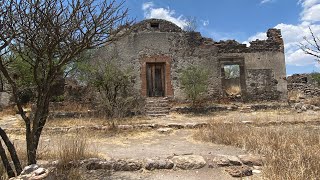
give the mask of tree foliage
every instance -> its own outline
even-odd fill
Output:
[[[92,57],[84,61],[77,63],[78,76],[82,82],[84,82],[88,85],[92,86],[98,93],[95,98],[97,102],[99,111],[103,113],[106,117],[114,117],[118,118],[130,115],[131,111],[140,110],[140,105],[141,99],[137,92],[134,89],[134,78],[132,70],[132,67],[125,68],[117,63],[119,61],[118,57],[115,53],[114,56],[110,55],[101,59],[99,58]]]
[[[209,76],[208,71],[203,68],[202,68],[195,66],[190,66],[182,70],[181,74],[180,79],[181,84],[187,96],[192,100],[193,104],[195,104],[203,97],[206,92],[208,88],[208,80]]]
[[[240,69],[239,65],[225,65],[224,68],[225,78],[227,79],[231,79],[240,77]]]
[[[123,2],[118,3],[114,0],[110,1],[88,0],[10,0],[0,4],[0,28],[0,52],[9,54],[14,53],[19,55],[18,61],[22,61],[13,65],[9,65],[13,61],[6,61],[1,55],[0,70],[12,88],[12,92],[20,114],[25,123],[28,164],[36,164],[37,150],[41,133],[46,122],[49,112],[49,103],[52,98],[55,85],[67,65],[71,63],[84,51],[104,45],[108,44],[123,35],[126,29],[133,22],[127,20],[128,9],[123,8]],[[27,67],[30,74],[31,83],[35,90],[35,107],[31,115],[25,113],[22,107],[22,103],[19,95],[22,90],[19,82],[14,76],[12,67],[20,66]]]

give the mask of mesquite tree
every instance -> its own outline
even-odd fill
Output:
[[[319,36],[315,35],[311,28],[312,27],[309,27],[310,35],[311,33],[311,38],[304,37],[304,43],[300,43],[300,49],[304,51],[307,54],[315,57],[316,59],[316,61],[320,62],[320,41]]]
[[[25,123],[28,164],[35,164],[36,160],[37,150],[41,134],[49,113],[49,102],[52,97],[52,91],[56,80],[63,72],[64,68],[75,60],[78,55],[88,49],[99,47],[115,40],[124,34],[133,21],[127,20],[128,10],[123,7],[124,2],[116,3],[115,0],[110,1],[104,0],[13,0],[10,10],[13,15],[11,20],[4,20],[3,24],[7,24],[11,27],[7,33],[13,37],[0,36],[0,42],[4,44],[10,44],[10,51],[14,54],[20,54],[24,62],[29,64],[32,81],[36,94],[34,108],[30,116],[23,111],[21,100],[19,96],[20,89],[16,79],[20,77],[15,77],[8,65],[12,59],[7,60],[1,59],[0,64],[0,70],[11,86],[14,97],[20,114]]]

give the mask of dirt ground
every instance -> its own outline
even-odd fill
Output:
[[[138,159],[162,157],[164,158],[169,156],[176,155],[190,154],[203,156],[206,160],[210,160],[216,155],[231,155],[235,156],[249,153],[236,147],[220,145],[199,141],[194,139],[194,133],[198,129],[175,129],[173,132],[166,134],[159,133],[156,129],[137,132],[120,133],[112,135],[106,134],[92,130],[86,132],[85,137],[87,139],[89,150],[101,158],[129,158]],[[135,123],[155,123],[161,124],[180,123],[186,123],[233,122],[251,122],[256,123],[280,121],[288,122],[301,121],[318,121],[319,112],[309,111],[300,114],[287,110],[274,110],[270,111],[242,112],[237,111],[213,113],[209,115],[192,115],[172,114],[166,117],[158,118],[150,118],[144,117]],[[220,180],[234,179],[225,172],[223,168],[216,168],[210,169],[206,167],[201,169],[184,171],[180,170],[154,171],[122,172],[109,173],[99,170],[94,171],[89,171],[87,175],[92,179],[125,179],[129,180],[138,179],[144,179],[165,180],[169,179],[180,180],[189,179],[193,180],[202,179],[222,179]],[[57,150],[58,144],[72,134],[67,132],[60,134],[52,134],[44,133],[42,137],[39,150],[43,153]],[[75,123],[77,119],[60,120],[60,119],[55,122],[48,122],[49,127],[57,127],[60,123],[67,126],[91,125],[95,123],[99,123],[104,124],[103,120],[78,120],[82,123]],[[0,126],[4,128],[10,128],[21,127],[21,121],[17,116],[9,115],[0,118]],[[15,144],[20,146],[24,146],[24,135],[10,134],[10,138],[14,140]],[[255,175],[247,178],[250,179],[261,179],[260,175]],[[129,120],[130,124],[135,124],[134,120]]]

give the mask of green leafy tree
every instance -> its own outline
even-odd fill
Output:
[[[181,73],[180,80],[182,87],[183,87],[186,94],[192,101],[193,105],[194,105],[200,100],[205,96],[203,95],[207,92],[208,86],[208,81],[209,75],[208,71],[203,68],[202,68],[195,66],[190,66],[185,69],[183,69]]]
[[[109,117],[113,117],[117,118],[122,117],[129,115],[133,111],[137,110],[137,111],[141,110],[141,98],[138,92],[135,91],[133,82],[134,78],[132,68],[127,68],[120,66],[122,65],[117,64],[118,58],[117,54],[110,55],[110,54],[101,59],[89,55],[93,53],[88,52],[84,56],[89,57],[75,64],[76,65],[77,75],[78,78],[81,82],[93,87],[94,91],[99,92],[95,96],[98,108],[105,116]]]
[[[103,46],[116,40],[121,36],[125,34],[127,27],[131,25],[132,21],[127,21],[128,10],[123,7],[124,2],[116,3],[115,0],[108,1],[92,0],[9,0],[10,4],[6,5],[0,4],[0,53],[11,51],[20,55],[23,64],[28,64],[32,73],[32,83],[35,87],[35,103],[33,113],[30,115],[23,110],[22,103],[19,95],[22,90],[12,71],[7,61],[3,58],[3,54],[0,54],[0,70],[11,87],[14,98],[20,114],[25,123],[26,133],[26,140],[28,164],[36,164],[38,144],[49,114],[49,104],[54,94],[52,93],[55,88],[55,84],[67,65],[71,63],[83,52],[87,50]]]

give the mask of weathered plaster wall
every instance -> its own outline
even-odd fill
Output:
[[[268,40],[261,40],[254,41],[250,48],[235,41],[225,41],[215,42],[211,39],[202,37],[200,33],[191,33],[185,32],[175,25],[166,21],[160,20],[146,20],[133,26],[132,33],[118,41],[112,46],[101,50],[103,59],[103,53],[107,53],[112,49],[118,54],[120,66],[132,68],[135,78],[135,88],[143,93],[145,86],[145,81],[141,79],[143,72],[141,69],[148,61],[153,62],[156,57],[164,57],[164,62],[170,64],[170,73],[171,87],[167,86],[173,90],[169,94],[167,89],[166,91],[168,96],[172,96],[176,99],[185,99],[186,97],[179,81],[180,74],[181,70],[191,65],[197,65],[209,69],[208,95],[213,98],[220,98],[223,94],[221,75],[221,59],[238,60],[242,60],[244,69],[245,86],[244,88],[247,92],[248,99],[256,100],[261,99],[286,99],[287,95],[287,84],[285,80],[286,75],[283,48],[283,41],[279,30],[271,29],[268,32]],[[159,29],[150,27],[150,22],[155,22],[160,23]]]

